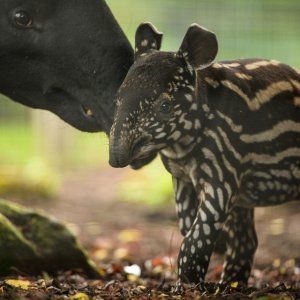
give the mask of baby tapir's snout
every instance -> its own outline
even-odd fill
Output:
[[[117,168],[122,168],[127,166],[130,162],[130,158],[128,146],[126,142],[122,141],[118,138],[112,137],[110,139],[109,145],[110,143],[109,150],[109,163],[112,167]]]
[[[109,143],[109,164],[113,167],[117,168],[121,168],[125,167],[134,162],[137,157],[143,157],[143,148],[151,139],[151,135],[147,134],[131,135],[129,134],[134,132],[130,130],[121,130],[117,132],[114,127],[115,123],[114,124],[111,131]],[[127,128],[126,124],[124,127]]]

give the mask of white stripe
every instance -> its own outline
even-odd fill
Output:
[[[259,61],[255,62],[245,65],[245,68],[249,70],[253,70],[261,67],[272,65],[279,65],[280,63],[279,61],[273,60],[261,60],[263,61]]]
[[[230,142],[225,132],[219,127],[217,127],[218,130],[223,139],[224,142],[228,150],[232,153],[236,160],[241,161],[242,157],[241,156],[235,149]]]
[[[250,110],[257,110],[266,103],[270,101],[273,97],[285,91],[290,91],[291,93],[294,89],[291,83],[287,81],[282,81],[271,84],[265,89],[259,90],[256,94],[254,98],[250,99],[247,94],[242,91],[239,87],[232,82],[228,80],[224,80],[220,82],[226,87],[238,94],[247,104]]]
[[[294,105],[299,106],[300,106],[300,97],[296,97],[293,99]]]
[[[299,90],[297,91],[300,92],[300,82],[295,80],[291,80],[292,84],[296,86],[295,87]]]
[[[242,132],[243,128],[241,125],[236,125],[231,118],[225,115],[219,111],[217,111],[218,116],[224,120],[230,127],[230,129],[234,132],[238,133]]]
[[[282,177],[289,180],[291,179],[291,171],[285,170],[276,170],[272,169],[271,171],[270,169],[270,172],[273,176],[278,177]]]
[[[224,208],[224,198],[223,193],[221,188],[217,188],[218,199],[218,203],[219,203],[221,209],[223,210]]]
[[[272,176],[271,176],[267,173],[260,171],[256,172],[254,174],[255,178],[256,176],[262,178],[268,179],[272,179]],[[250,173],[251,175],[251,172]]]
[[[248,143],[263,142],[271,141],[277,138],[281,135],[287,132],[295,132],[300,133],[300,123],[295,122],[291,120],[285,120],[277,124],[270,129],[262,132],[251,135],[245,134],[241,134],[240,138],[244,143]]]
[[[213,79],[209,77],[205,77],[205,81],[211,86],[214,88],[217,88],[220,84],[218,81],[214,80]]]
[[[231,67],[236,68],[234,67],[239,67],[240,65],[240,63],[234,62],[230,63],[222,63],[222,66],[230,68]]]
[[[214,217],[214,220],[217,221],[219,220],[220,216],[219,212],[214,208],[210,201],[206,201],[205,204],[207,208],[211,213]]]
[[[253,78],[253,77],[247,74],[237,72],[233,74],[236,74],[234,75],[241,79],[246,80],[252,80]]]
[[[232,173],[234,177],[236,183],[238,184],[239,180],[237,175],[236,168],[233,167],[226,158],[224,154],[222,154],[222,158],[225,166],[228,170],[228,171]]]
[[[273,157],[273,155],[264,154],[250,153],[243,157],[242,161],[243,163],[252,162],[264,164],[276,164],[280,162],[282,160],[286,158],[296,156],[296,157],[300,157],[300,148],[292,147],[294,148],[289,148],[281,152],[276,153]]]
[[[204,164],[201,164],[200,168],[201,168],[203,172],[204,170],[204,174],[205,172],[211,179],[213,176],[213,174],[211,169],[207,163],[203,163]]]
[[[211,184],[207,183],[205,183],[204,190],[205,188],[205,193],[209,195],[210,195],[210,197],[214,199],[215,196],[213,188]]]
[[[216,133],[217,132],[215,132],[211,130],[205,130],[204,132],[205,136],[210,137],[214,140],[217,146],[219,151],[222,152],[223,152],[223,147],[219,137]]]
[[[210,160],[217,171],[219,180],[222,182],[223,180],[223,174],[222,170],[219,165],[215,156],[212,151],[211,151],[207,148],[203,148],[202,151],[205,157],[205,158]]]

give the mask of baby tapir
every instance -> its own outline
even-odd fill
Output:
[[[172,174],[180,229],[184,237],[178,259],[178,275],[182,281],[196,283],[204,279],[215,242],[221,230],[227,232],[225,263],[222,278],[223,282],[235,281],[247,282],[257,244],[257,239],[254,224],[254,207],[278,204],[293,200],[300,200],[300,75],[297,70],[273,60],[246,59],[214,63],[218,48],[217,40],[215,34],[195,24],[189,27],[178,52],[159,52],[162,36],[151,23],[144,23],[137,29],[136,36],[135,63],[131,68],[117,95],[115,118],[110,134],[110,164],[114,167],[124,167],[140,159],[159,152],[166,169]]]

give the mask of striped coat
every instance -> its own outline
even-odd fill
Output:
[[[215,242],[222,230],[227,232],[227,248],[222,278],[223,282],[234,281],[246,282],[250,274],[253,258],[257,245],[257,239],[254,224],[254,207],[278,204],[293,200],[300,200],[300,75],[297,70],[273,60],[246,59],[216,63],[212,62],[217,52],[217,42],[214,34],[195,24],[190,27],[178,52],[159,52],[161,34],[149,23],[140,25],[136,34],[136,59],[117,95],[117,108],[110,136],[110,164],[115,167],[122,167],[159,152],[166,169],[172,174],[179,226],[184,237],[178,258],[178,274],[181,280],[196,283],[204,279]]]

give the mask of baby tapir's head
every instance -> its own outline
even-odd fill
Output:
[[[110,164],[114,167],[124,167],[151,156],[166,147],[170,146],[183,139],[188,143],[188,137],[192,137],[201,125],[197,101],[197,70],[204,69],[212,63],[217,53],[218,46],[215,34],[195,24],[190,26],[178,51],[174,52],[164,52],[160,51],[162,36],[151,23],[143,23],[137,28],[135,40],[135,61],[117,94],[114,122],[110,134]]]

